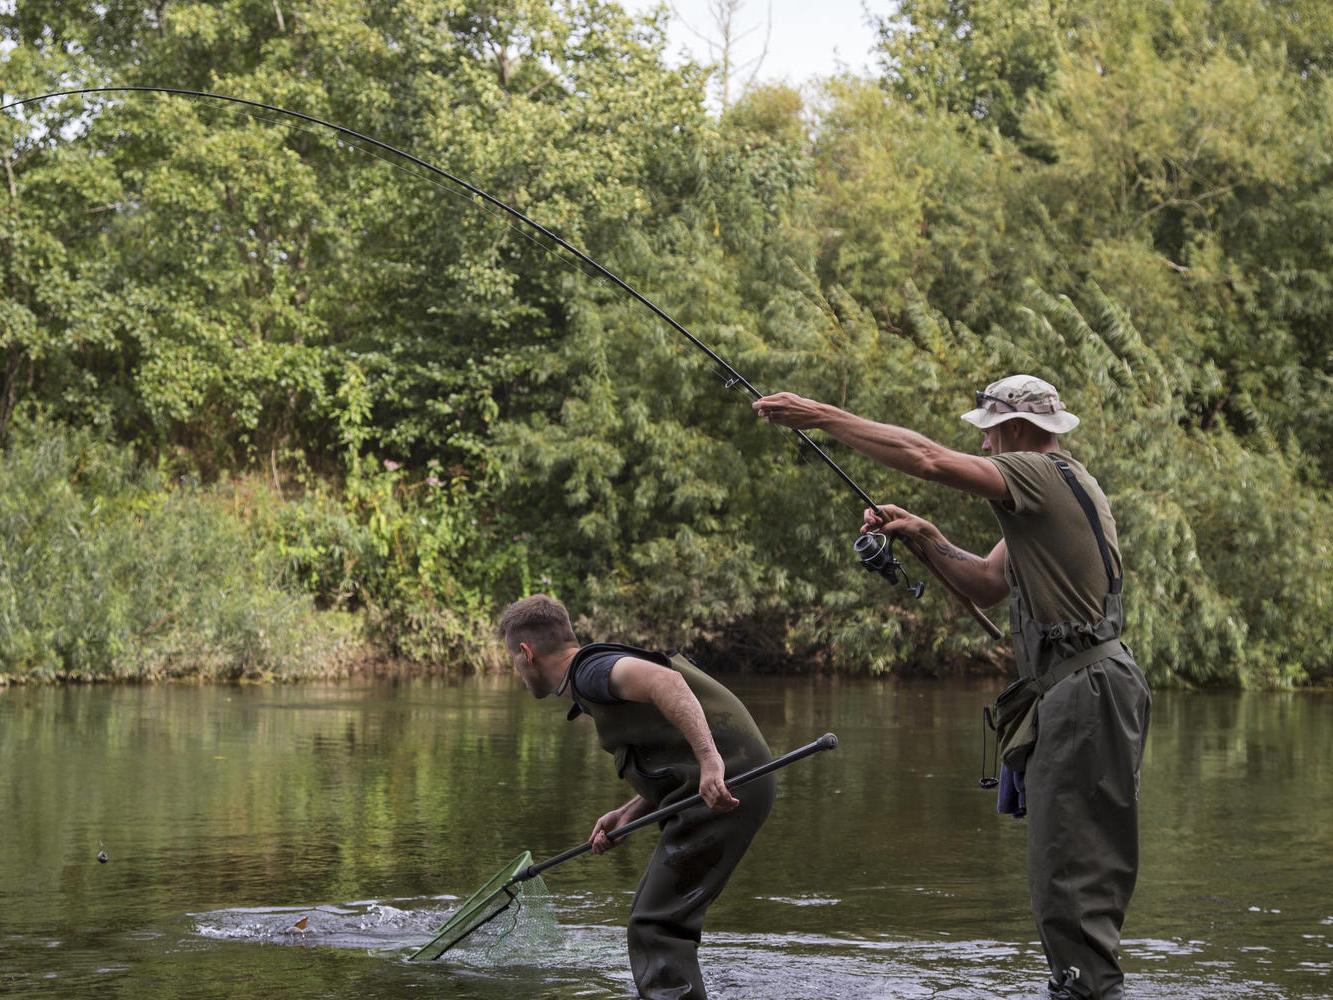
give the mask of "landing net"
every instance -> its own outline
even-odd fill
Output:
[[[546,942],[555,935],[555,922],[547,887],[540,877],[515,882],[517,876],[534,861],[530,852],[524,852],[495,873],[485,884],[465,900],[442,927],[435,938],[410,956],[410,960],[434,960],[476,933],[475,943],[488,951],[503,940],[507,948],[512,945],[520,949]]]

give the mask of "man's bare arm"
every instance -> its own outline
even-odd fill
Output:
[[[985,558],[958,548],[940,533],[938,540],[931,542],[928,555],[932,562],[958,590],[980,607],[989,607],[1002,601],[1009,593],[1008,583],[1004,576],[1004,564],[1007,557],[1005,542],[1001,540]]]
[[[615,697],[628,701],[650,703],[656,706],[663,716],[683,734],[700,766],[700,793],[708,805],[716,811],[728,811],[740,803],[726,790],[724,764],[717,749],[701,706],[682,675],[674,670],[643,659],[626,656],[617,661],[610,672],[609,687]]]
[[[997,502],[1010,502],[1010,495],[1003,477],[994,464],[985,458],[954,451],[919,433],[903,427],[868,420],[833,406],[783,391],[756,401],[752,407],[766,419],[789,427],[820,429],[875,461],[901,472]]]
[[[651,810],[651,806],[642,796],[636,795],[622,806],[603,815],[596,822],[589,839],[592,845],[591,851],[595,854],[600,854],[615,847],[619,841],[611,841],[608,834],[615,829],[646,814]]]

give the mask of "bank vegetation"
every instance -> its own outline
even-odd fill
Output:
[[[661,20],[636,20],[600,0],[73,3],[0,4],[0,70],[6,100],[76,86],[155,84],[250,97],[328,118],[410,150],[512,203],[626,277],[761,386],[813,395],[974,450],[976,434],[957,419],[978,387],[1015,370],[1050,378],[1084,421],[1069,445],[1102,479],[1117,515],[1128,577],[1128,637],[1155,684],[1282,686],[1329,683],[1333,350],[1333,8],[1319,1],[903,0],[881,19],[878,69],[806,89],[754,88],[719,113],[705,102],[706,71],[669,64]],[[1001,669],[1003,654],[935,587],[919,602],[860,571],[849,552],[862,507],[846,487],[752,414],[700,356],[638,304],[433,178],[318,129],[201,100],[140,95],[51,101],[0,117],[0,675],[12,678],[312,675],[377,660],[474,668],[497,662],[490,622],[506,600],[541,589],[573,607],[584,635],[688,648],[716,667],[899,674]],[[986,507],[834,453],[872,493],[933,518],[962,545],[987,550],[997,533]]]

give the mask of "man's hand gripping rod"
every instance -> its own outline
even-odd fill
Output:
[[[866,570],[882,574],[892,585],[902,581],[913,596],[919,599],[925,591],[925,581],[910,583],[905,570],[893,552],[893,542],[898,539],[942,583],[945,588],[994,639],[1003,640],[1004,634],[987,615],[953,585],[912,540],[878,532],[871,532],[858,537],[852,548]],[[880,505],[857,483],[815,442],[803,431],[797,428],[788,428],[849,486],[868,507],[878,512]],[[733,368],[712,352],[708,353],[727,373],[725,388],[741,386],[757,401],[764,395]]]

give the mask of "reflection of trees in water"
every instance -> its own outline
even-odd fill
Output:
[[[252,688],[163,685],[0,691],[0,760],[15,763],[0,794],[7,849],[0,856],[0,899],[9,933],[30,935],[11,968],[38,968],[113,948],[165,976],[180,938],[194,935],[188,915],[229,911],[300,947],[245,952],[253,976],[279,976],[290,960],[270,952],[307,953],[310,961],[365,962],[355,947],[321,960],[321,939],[372,939],[399,919],[424,941],[456,902],[429,897],[467,894],[513,852],[550,854],[585,838],[595,818],[625,797],[589,726],[564,722],[563,704],[536,701],[506,678]],[[829,730],[839,733],[840,749],[780,774],[777,808],[710,915],[703,962],[722,989],[759,983],[779,998],[804,966],[821,986],[899,982],[909,991],[977,976],[1016,995],[1041,958],[1032,947],[1023,870],[1026,827],[993,813],[993,798],[975,787],[981,707],[994,685],[739,676],[728,679],[777,748]],[[1168,996],[1161,985],[1173,980],[1187,999],[1204,982],[1226,997],[1230,982],[1254,978],[1256,997],[1302,997],[1301,962],[1324,962],[1325,909],[1333,805],[1317,791],[1329,784],[1333,744],[1320,695],[1159,693],[1144,773],[1143,872],[1126,929],[1128,962],[1145,997]],[[547,965],[526,971],[507,951],[491,972],[538,995],[573,976],[599,996],[616,996],[624,969],[622,923],[654,837],[647,831],[604,857],[573,861],[547,879],[564,939]],[[191,944],[189,976],[236,961],[235,943]],[[964,943],[985,941],[1000,947],[983,972]],[[64,927],[62,952],[47,952],[34,928]],[[467,976],[463,970],[417,970],[413,975]],[[350,912],[326,923],[319,904]],[[94,857],[101,840],[112,859],[103,866]],[[105,937],[145,933],[144,941]],[[308,914],[303,935],[290,928]]]

